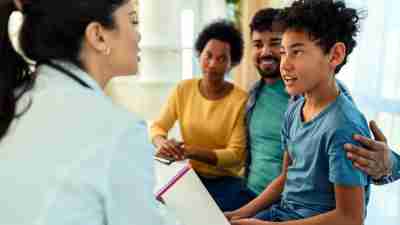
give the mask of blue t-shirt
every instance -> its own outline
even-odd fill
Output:
[[[343,148],[345,143],[360,145],[352,139],[352,135],[357,133],[365,136],[370,137],[367,121],[362,114],[350,100],[342,93],[324,110],[309,122],[303,122],[301,111],[306,99],[301,98],[289,105],[282,129],[282,146],[284,150],[287,150],[292,160],[292,165],[289,166],[287,177],[283,193],[282,200],[300,205],[318,214],[326,212],[335,208],[335,201],[334,184],[349,186],[361,186],[365,188],[365,209],[369,199],[369,188],[370,178],[352,165],[351,161],[347,159],[345,150]],[[311,216],[310,213],[306,213],[305,217]]]

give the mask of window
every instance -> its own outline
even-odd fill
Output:
[[[194,73],[193,69],[194,53],[193,55],[194,49],[193,51],[194,35],[194,14],[193,10],[189,10],[187,9],[182,11],[181,16],[181,29],[182,51],[182,79],[189,79],[193,77],[193,73]]]
[[[389,141],[389,145],[400,154],[400,64],[398,63],[400,60],[400,14],[396,13],[400,6],[400,1],[394,0],[377,1],[375,0],[346,0],[346,3],[355,8],[367,10],[367,17],[361,21],[361,32],[358,39],[358,44],[351,56],[348,63],[337,77],[346,83],[355,99],[356,103],[367,118],[376,120],[378,124],[385,134]],[[365,225],[383,224],[392,225],[398,224],[400,217],[400,182],[382,186],[372,186],[371,197],[368,207],[368,213]]]

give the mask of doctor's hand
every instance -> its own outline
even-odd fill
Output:
[[[156,154],[158,157],[167,158],[167,159],[172,158],[176,160],[182,160],[185,158],[184,153],[182,147],[183,143],[178,141],[174,139],[167,139],[164,137],[160,136],[156,136],[153,140],[154,145],[157,147],[157,154]]]
[[[392,163],[390,157],[391,152],[387,144],[387,139],[378,127],[374,121],[370,121],[370,128],[374,136],[375,140],[359,135],[354,135],[353,139],[359,142],[363,146],[355,146],[347,143],[344,147],[347,152],[347,155],[350,160],[353,161],[354,166],[358,168],[371,176],[375,179],[378,179],[385,175],[391,174],[392,167]]]

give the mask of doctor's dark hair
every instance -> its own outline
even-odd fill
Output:
[[[244,48],[244,43],[241,32],[236,28],[234,23],[227,20],[221,19],[213,22],[204,27],[202,31],[199,34],[195,42],[195,49],[198,55],[200,55],[205,47],[209,41],[213,39],[224,42],[228,43],[230,46],[230,54],[232,66],[235,66],[239,64],[243,56]]]
[[[21,0],[22,4],[22,11],[24,15],[24,22],[21,28],[19,36],[19,43],[22,50],[26,56],[39,64],[47,61],[56,59],[68,61],[82,67],[81,61],[79,57],[86,28],[92,22],[97,22],[109,29],[115,28],[115,23],[113,14],[118,8],[128,2],[128,0],[70,0],[66,1],[48,0]],[[3,0],[0,4],[0,58],[2,61],[0,68],[0,142],[6,134],[13,119],[22,115],[17,115],[16,108],[17,103],[21,96],[28,91],[34,86],[35,78],[32,68],[13,48],[8,32],[8,25],[10,16],[13,11],[17,10],[13,0]]]
[[[346,47],[346,54],[342,64],[338,65],[335,70],[335,74],[339,72],[342,66],[346,64],[348,55],[351,54],[356,44],[355,38],[359,31],[361,15],[362,11],[358,11],[355,9],[346,7],[345,3],[340,0],[296,0],[291,6],[284,9],[280,16],[283,21],[283,30],[289,30],[302,31],[309,34],[310,40],[314,41],[321,48],[326,55],[337,42],[342,42]]]

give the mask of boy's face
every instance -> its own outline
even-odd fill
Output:
[[[331,72],[329,64],[329,54],[324,54],[323,50],[313,41],[310,38],[308,32],[288,30],[284,32],[282,39],[281,56],[281,63],[280,67],[282,79],[283,79],[288,93],[291,95],[299,95],[309,93],[314,93],[318,88],[326,86],[326,83],[329,82]]]

